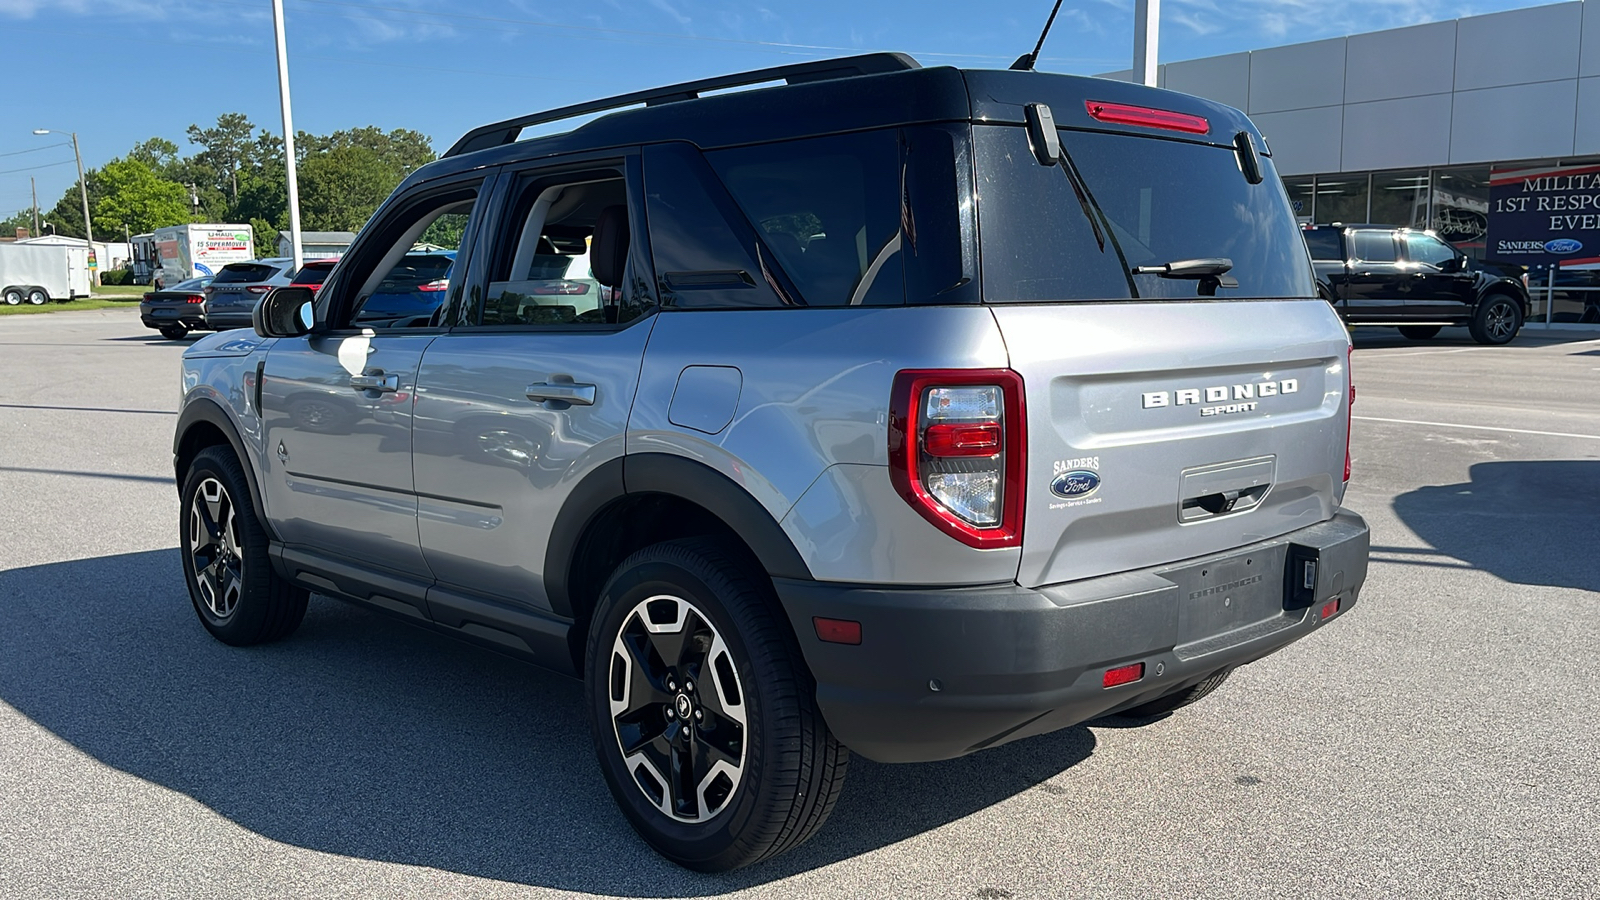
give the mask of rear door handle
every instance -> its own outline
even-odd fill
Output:
[[[536,401],[550,401],[582,406],[593,406],[596,396],[596,386],[592,384],[582,384],[570,382],[544,382],[527,385],[526,394],[528,399]]]
[[[398,390],[399,384],[398,375],[386,375],[378,373],[374,374],[355,375],[350,378],[350,386],[357,390],[368,390],[382,392],[394,392]]]

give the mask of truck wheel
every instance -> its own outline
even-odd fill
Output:
[[[268,538],[254,510],[245,475],[232,451],[225,447],[211,447],[199,452],[188,468],[180,497],[180,551],[192,603],[204,627],[218,640],[238,647],[280,639],[296,630],[306,611],[309,593],[277,576],[268,557]]]
[[[1231,673],[1232,669],[1225,669],[1204,679],[1198,683],[1144,704],[1122,711],[1118,715],[1135,718],[1149,718],[1164,715],[1182,707],[1195,703],[1209,695],[1226,680]]]
[[[1515,338],[1523,323],[1522,311],[1519,303],[1510,296],[1503,294],[1490,294],[1480,303],[1469,329],[1472,337],[1480,344],[1505,345]]]
[[[628,557],[609,579],[594,612],[585,657],[586,700],[600,768],[618,805],[640,836],[659,853],[685,867],[706,872],[727,871],[783,853],[805,841],[823,824],[837,800],[847,771],[848,751],[833,738],[815,705],[813,681],[765,577],[716,540],[693,538],[652,545]]]
[[[1400,326],[1398,330],[1407,339],[1416,341],[1427,340],[1436,336],[1441,330],[1441,326]]]
[[[41,306],[49,302],[50,298],[48,294],[43,288],[37,287],[31,287],[27,294],[27,300],[30,305]]]
[[[170,340],[179,340],[185,337],[188,332],[187,328],[181,324],[174,324],[161,326],[158,331],[162,336]]]
[[[6,305],[15,306],[22,304],[24,294],[21,288],[12,287],[4,289],[3,296],[3,300]]]

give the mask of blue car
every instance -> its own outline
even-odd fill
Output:
[[[449,286],[449,277],[456,254],[452,249],[439,251],[407,253],[395,266],[361,307],[355,319],[356,323],[391,325],[404,319],[430,318],[442,303]]]

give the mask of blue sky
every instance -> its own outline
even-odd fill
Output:
[[[771,0],[285,0],[296,129],[320,133],[367,124],[422,130],[441,151],[469,127],[517,114],[680,80],[867,50],[905,50],[930,64],[1002,68],[1032,46],[1054,0],[813,0],[787,4]],[[270,0],[0,0],[0,34],[6,38],[9,79],[0,127],[0,217],[29,206],[29,175],[37,177],[40,207],[50,207],[76,179],[71,150],[55,136],[33,136],[32,128],[77,130],[87,166],[96,167],[154,135],[186,147],[185,128],[235,110],[277,133],[280,128]],[[1167,62],[1535,5],[1524,0],[1163,0],[1161,60]],[[1133,0],[1067,0],[1042,55],[1041,69],[1087,75],[1130,66]]]

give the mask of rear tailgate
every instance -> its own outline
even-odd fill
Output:
[[[1292,301],[1026,305],[992,307],[1009,350],[1011,366],[1024,377],[1029,445],[1020,583],[1031,587],[1158,565],[1270,538],[1330,518],[1342,498],[1347,421],[1347,342],[1342,328],[1325,302]]]

